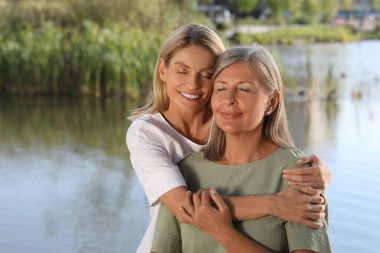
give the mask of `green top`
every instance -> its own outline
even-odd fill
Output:
[[[248,195],[271,194],[276,193],[287,187],[287,183],[282,178],[282,169],[296,167],[296,161],[299,157],[291,150],[281,148],[265,158],[249,164],[233,165],[222,165],[206,160],[201,152],[189,156],[182,161],[179,166],[189,189],[194,192],[201,188],[213,188],[223,195]],[[326,253],[331,252],[327,229],[327,220],[322,219],[324,227],[320,229],[313,229],[292,222],[288,222],[271,216],[267,216],[259,219],[233,223],[236,229],[275,252],[291,252],[298,249],[306,249]],[[210,236],[191,225],[179,223],[173,214],[163,204],[160,209],[152,250],[158,253],[185,252],[204,252],[213,253],[226,252],[223,246]]]

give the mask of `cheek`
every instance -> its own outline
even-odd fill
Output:
[[[210,93],[211,96],[213,90],[213,86],[211,82],[209,81],[204,81],[204,83],[202,85],[203,89],[209,93]]]
[[[216,110],[220,99],[219,98],[218,94],[214,92],[213,91],[211,98],[211,108],[214,113],[215,113]]]

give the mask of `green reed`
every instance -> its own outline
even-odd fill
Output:
[[[87,94],[95,96],[126,96],[132,98],[139,98],[148,88],[150,84],[157,53],[161,42],[162,36],[153,32],[144,32],[137,28],[129,27],[120,23],[111,24],[101,27],[92,21],[85,21],[81,26],[69,28],[63,28],[47,22],[37,28],[30,26],[24,26],[16,30],[4,29],[0,30],[0,86],[11,93],[30,94],[42,93],[51,94],[63,94],[78,95]]]

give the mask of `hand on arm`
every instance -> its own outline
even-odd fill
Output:
[[[309,227],[318,229],[324,225],[319,221],[325,216],[324,209],[325,211],[324,199],[319,195],[317,190],[309,186],[291,185],[280,192],[275,194],[275,205],[272,212],[272,215],[281,219],[292,222],[305,225]]]
[[[285,169],[283,173],[283,177],[287,180],[289,184],[306,185],[310,186],[321,191],[324,191],[331,180],[332,174],[328,167],[315,155],[313,155],[304,157],[297,161],[297,165],[302,166],[302,165],[311,164],[311,167]]]
[[[177,187],[167,192],[160,197],[160,201],[167,206],[174,215],[175,215],[179,222],[184,223],[189,223],[189,221],[186,216],[183,215],[183,211],[182,213],[179,208],[185,205],[187,190],[185,187]]]
[[[323,205],[324,199],[318,195],[318,190],[315,189],[309,186],[301,186],[295,185],[287,188],[278,193],[271,195],[234,196],[223,196],[224,201],[227,203],[230,209],[233,220],[242,220],[257,219],[269,215],[285,220],[308,226],[312,228],[320,228],[322,224],[318,221],[324,216],[325,205]]]
[[[227,251],[231,253],[250,252],[270,252],[269,250],[242,234],[233,227],[229,209],[227,205],[219,194],[214,190],[201,190],[196,193],[187,192],[187,205],[181,208],[180,209],[190,222],[204,232],[211,236],[226,248]]]

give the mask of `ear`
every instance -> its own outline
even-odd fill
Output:
[[[281,96],[280,92],[276,90],[277,91],[274,91],[272,95],[269,97],[267,111],[267,115],[271,114],[276,108],[277,107],[280,100]]]
[[[158,69],[160,77],[160,79],[164,82],[166,82],[166,72],[167,70],[164,59],[161,57],[160,57],[158,65]]]

